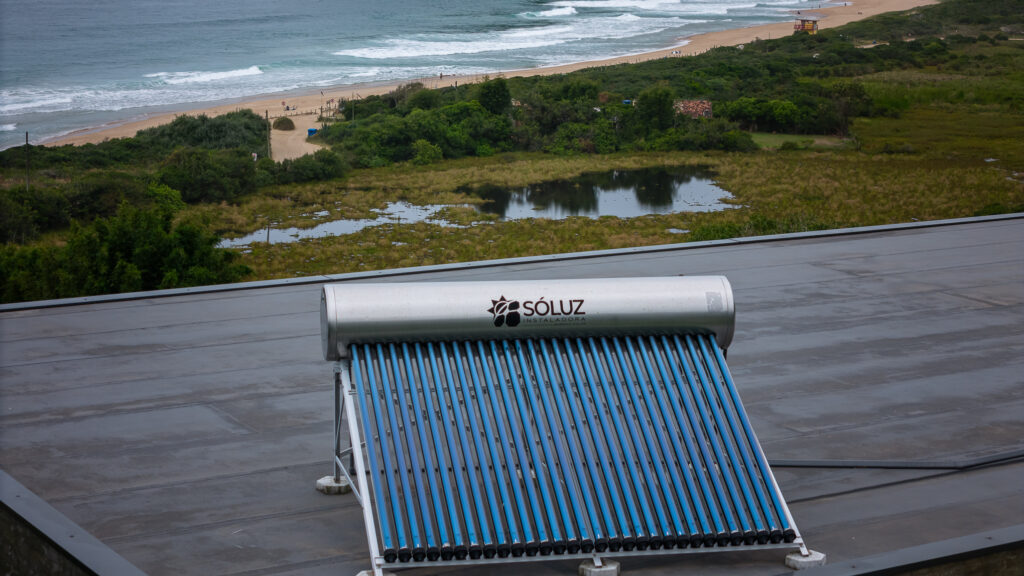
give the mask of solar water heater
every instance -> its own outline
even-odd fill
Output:
[[[758,442],[726,364],[726,351],[734,336],[735,308],[730,283],[722,276],[494,282],[350,283],[324,285],[320,309],[324,358],[335,363],[335,478],[352,486],[362,507],[373,572],[413,567],[576,558],[598,560],[614,556],[687,553],[783,547],[807,551]]]

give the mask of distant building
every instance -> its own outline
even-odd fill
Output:
[[[794,34],[802,32],[805,32],[812,35],[817,33],[818,29],[818,21],[815,19],[799,19],[794,25]]]
[[[705,100],[678,100],[673,103],[673,107],[676,114],[683,114],[695,119],[700,118],[713,118],[711,101]]]

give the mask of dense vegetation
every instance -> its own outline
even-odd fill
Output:
[[[182,116],[168,125],[142,131],[135,137],[82,146],[18,147],[0,152],[0,296],[6,302],[265,278],[579,250],[1024,210],[1024,41],[1024,0],[950,0],[904,14],[890,14],[827,31],[716,49],[699,56],[589,69],[568,75],[502,79],[435,91],[411,84],[389,94],[346,103],[346,120],[329,125],[318,138],[331,147],[295,160],[275,162],[265,157],[267,122],[247,110],[214,118]],[[472,226],[448,229],[429,224],[376,227],[347,237],[269,246],[257,244],[244,255],[217,248],[218,234],[251,232],[272,222],[309,226],[308,214],[327,210],[333,218],[363,217],[389,200],[404,199],[417,203],[474,203],[457,189],[466,184],[517,184],[611,168],[697,163],[712,167],[743,209],[714,214],[676,214],[640,218],[496,223],[464,209],[452,209],[449,218]],[[715,118],[697,120],[674,113],[673,104],[679,99],[711,100]],[[823,135],[843,138],[848,147],[821,149],[815,142]],[[751,153],[766,142],[773,150]],[[691,230],[684,238],[670,230]]]
[[[387,95],[368,98],[350,105],[344,113],[350,118],[357,114],[361,121],[335,124],[323,135],[326,142],[341,145],[354,165],[368,167],[410,160],[422,164],[442,157],[485,156],[501,151],[590,152],[696,150],[748,150],[754,147],[749,135],[737,130],[846,135],[854,117],[897,117],[907,104],[897,99],[873,99],[857,77],[888,70],[939,68],[958,71],[976,65],[973,56],[952,49],[990,39],[950,33],[984,19],[1004,23],[1020,21],[1021,2],[1005,2],[992,11],[983,0],[944,3],[940,9],[921,11],[912,15],[886,15],[876,26],[873,21],[813,35],[804,34],[716,49],[698,57],[670,58],[636,64],[594,68],[567,75],[496,79],[465,87],[431,90],[415,83]],[[678,99],[711,100],[715,119],[696,120],[674,113],[673,104]],[[1008,91],[997,97],[1020,108],[1024,95]],[[994,38],[1007,40],[1002,32]]]
[[[238,254],[216,248],[219,238],[205,230],[189,224],[172,224],[171,213],[164,208],[142,209],[123,203],[113,217],[97,219],[87,226],[73,222],[63,245],[40,245],[16,248],[7,245],[0,250],[0,270],[4,272],[1,297],[4,302],[21,301],[40,297],[53,298],[135,291],[232,282],[237,281],[251,271],[246,266],[236,263]]]
[[[168,187],[187,204],[229,201],[256,191],[259,186],[333,178],[343,175],[346,168],[337,155],[325,150],[313,156],[277,163],[265,158],[254,164],[252,154],[266,151],[267,127],[265,120],[246,109],[213,118],[181,115],[169,124],[140,131],[136,136],[80,146],[22,146],[0,152],[0,172],[4,188],[0,192],[0,241],[24,243],[44,233],[68,228],[73,220],[85,225],[96,218],[113,216],[123,202],[144,208],[150,205],[153,187]]]
[[[237,254],[216,247],[220,239],[205,227],[176,221],[176,215],[187,205],[230,202],[268,185],[342,177],[346,169],[339,156],[327,150],[294,160],[277,163],[266,158],[254,163],[252,154],[266,149],[267,129],[265,120],[247,110],[214,117],[179,116],[169,124],[140,131],[135,137],[78,146],[24,146],[0,152],[0,169],[3,185],[0,194],[0,274],[0,296],[4,302],[189,286],[236,281],[251,271],[236,262]]]

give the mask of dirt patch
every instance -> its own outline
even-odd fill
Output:
[[[305,114],[291,117],[295,125],[295,129],[286,131],[278,130],[271,130],[271,150],[273,160],[278,161],[297,158],[309,154],[314,153],[322,147],[307,141],[308,128],[320,128],[316,114]]]

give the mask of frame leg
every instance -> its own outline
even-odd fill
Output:
[[[619,562],[612,560],[604,559],[595,556],[594,558],[583,561],[578,568],[578,576],[619,576],[620,572],[620,566]]]
[[[316,486],[317,490],[325,494],[345,494],[352,491],[349,472],[342,469],[341,461],[343,453],[341,446],[341,434],[343,426],[345,396],[343,391],[340,370],[340,366],[335,366],[334,379],[334,394],[335,398],[334,405],[335,418],[334,423],[335,445],[333,462],[334,466],[334,474],[330,476],[325,476],[317,480]],[[354,466],[351,452],[350,454],[350,471]]]
[[[826,565],[826,555],[822,553],[804,548],[800,551],[791,553],[786,556],[785,565],[792,569],[797,570]]]

